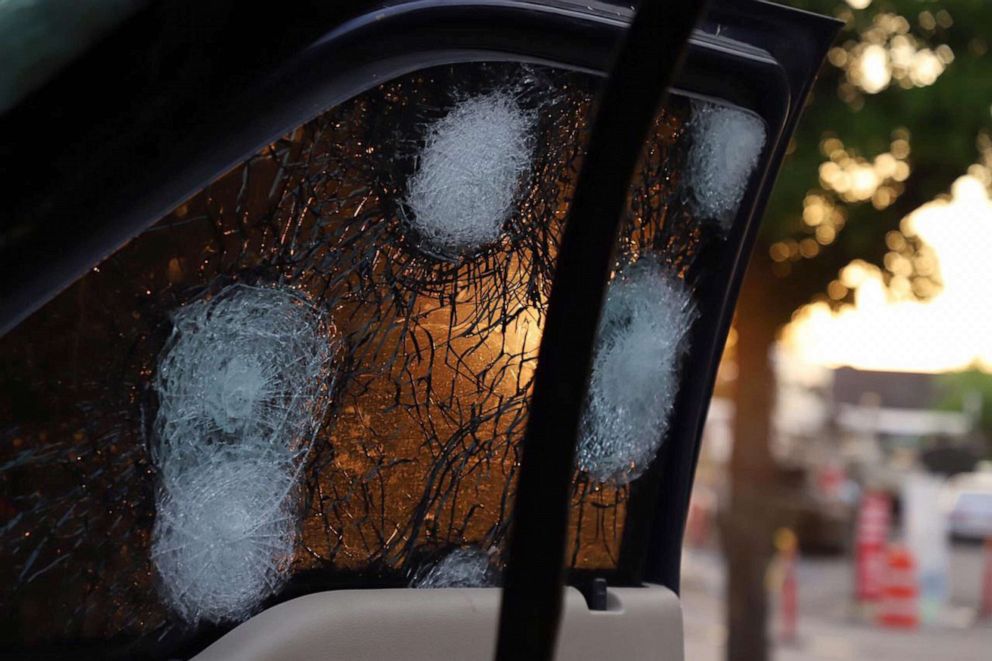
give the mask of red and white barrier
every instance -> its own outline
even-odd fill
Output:
[[[785,643],[793,643],[797,641],[798,623],[798,592],[797,571],[798,541],[793,531],[783,528],[776,532],[774,543],[777,550],[775,563],[779,576],[780,639]]]
[[[916,563],[911,552],[905,548],[898,545],[889,548],[886,558],[885,574],[878,604],[877,621],[881,626],[892,628],[913,629],[919,627],[919,591],[916,567]]]
[[[875,602],[882,596],[882,582],[885,572],[886,550],[891,524],[891,502],[888,495],[881,492],[868,492],[862,498],[858,515],[855,550],[856,556],[856,597],[859,602]]]

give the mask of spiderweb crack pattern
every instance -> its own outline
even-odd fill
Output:
[[[173,314],[173,332],[162,353],[154,383],[159,402],[155,423],[154,456],[161,482],[151,552],[162,586],[162,595],[183,621],[241,621],[253,612],[264,599],[279,590],[287,579],[298,526],[294,493],[301,466],[324,417],[328,400],[332,338],[321,314],[298,292],[281,288],[234,284],[184,305]]]
[[[388,82],[330,110],[260,151],[169,214],[3,340],[0,358],[31,405],[0,433],[0,536],[11,561],[0,569],[0,603],[39,640],[119,638],[151,650],[175,649],[191,636],[184,607],[165,606],[155,566],[165,561],[162,529],[186,530],[201,538],[172,497],[201,489],[216,451],[230,470],[245,476],[253,469],[233,440],[248,428],[264,450],[298,472],[285,500],[259,518],[260,529],[230,521],[225,536],[233,545],[263,529],[282,533],[289,513],[296,544],[272,574],[255,574],[266,587],[290,577],[270,598],[351,585],[403,585],[452,547],[493,549],[490,564],[497,568],[509,520],[532,379],[562,225],[581,157],[594,81],[583,75],[509,63],[437,67]],[[295,291],[321,313],[335,340],[326,404],[319,429],[292,413],[285,415],[295,441],[278,443],[271,424],[244,423],[276,382],[256,360],[231,360],[190,382],[216,395],[193,403],[200,437],[176,434],[189,420],[160,425],[156,376],[169,349],[175,311],[217,298],[228,286]],[[464,101],[495,93],[508,96],[526,117],[534,117],[532,159],[497,239],[464,251],[438,254],[413,227],[405,200],[431,127]],[[681,183],[686,102],[674,99],[659,117],[634,181],[616,266],[620,271],[648,252],[659,255],[669,273],[692,286],[693,259],[707,236],[673,193]],[[577,469],[573,495],[570,566],[608,572],[616,563],[630,486],[598,483]],[[252,503],[255,493],[215,477],[227,503]],[[187,458],[178,471],[163,457],[174,449]],[[249,553],[270,553],[262,543],[247,546]],[[207,523],[209,507],[190,519]],[[248,612],[222,608],[235,619]]]
[[[533,159],[535,113],[522,111],[511,93],[502,89],[461,100],[444,116],[427,127],[425,143],[417,158],[417,169],[409,179],[404,204],[409,213],[405,216],[413,231],[417,232],[424,246],[442,256],[454,257],[477,250],[498,240],[505,224],[514,210],[516,199]]]
[[[678,366],[687,349],[687,334],[697,313],[690,292],[683,282],[670,276],[661,262],[649,254],[620,271],[609,287],[598,330],[586,406],[580,425],[580,439],[577,451],[577,466],[596,481],[625,484],[640,476],[654,458],[663,441],[680,382]]]
[[[421,589],[491,587],[498,585],[499,580],[498,571],[493,567],[489,554],[476,547],[454,548],[433,564],[428,566],[418,573],[411,582],[411,587]]]
[[[689,188],[689,201],[692,211],[702,218],[716,220],[723,230],[728,229],[743,198],[750,176],[756,167],[766,139],[765,123],[757,116],[741,109],[696,100],[692,105],[692,118],[690,122],[693,144],[686,169]]]

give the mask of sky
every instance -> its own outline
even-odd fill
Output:
[[[992,202],[983,183],[972,175],[964,175],[953,184],[949,198],[932,201],[913,212],[904,222],[904,232],[917,236],[934,250],[943,287],[938,293],[924,301],[896,297],[885,288],[880,271],[857,263],[846,268],[840,277],[854,285],[854,304],[833,312],[827,303],[811,304],[802,309],[784,331],[782,343],[787,353],[807,363],[832,367],[847,365],[862,369],[919,372],[944,372],[978,366],[992,372]]]

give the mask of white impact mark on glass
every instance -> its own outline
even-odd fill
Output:
[[[737,108],[696,101],[692,103],[692,115],[689,123],[692,142],[689,155],[686,176],[690,190],[690,210],[700,218],[717,220],[725,231],[733,221],[765,143],[766,133],[764,122],[757,116]]]
[[[321,421],[326,398],[328,366],[331,346],[324,317],[301,295],[292,290],[236,284],[225,288],[211,298],[196,300],[180,308],[173,316],[173,331],[160,359],[154,385],[160,402],[155,423],[159,469],[166,472],[197,454],[212,453],[219,446],[237,444],[265,446],[289,459],[306,451]]]
[[[212,461],[189,467],[165,484],[158,502],[152,545],[154,562],[161,580],[163,596],[179,617],[190,624],[203,620],[213,622],[240,621],[249,617],[262,599],[276,591],[285,581],[295,542],[296,519],[291,497],[295,481],[292,473],[261,461],[258,456],[226,456],[222,453]]]
[[[179,308],[173,315],[173,331],[161,355],[154,385],[160,403],[154,424],[156,439],[153,455],[160,479],[152,552],[166,602],[188,623],[242,620],[286,581],[297,525],[292,496],[306,455],[321,424],[328,401],[331,376],[332,332],[322,315],[300,294],[290,289],[236,284]]]
[[[595,481],[626,484],[640,476],[650,464],[663,442],[679,384],[679,364],[688,347],[688,331],[696,316],[696,308],[690,292],[683,282],[668,273],[664,265],[650,255],[620,271],[609,287],[597,335],[586,407],[581,420],[577,466]]]
[[[516,200],[533,166],[536,120],[536,113],[524,111],[509,91],[496,91],[460,101],[448,114],[427,127],[424,145],[418,156],[416,172],[409,178],[405,200],[409,223],[418,234],[426,249],[446,258],[457,257],[496,242],[513,211]]]
[[[476,548],[460,548],[452,551],[434,566],[425,574],[414,579],[411,586],[420,589],[482,587],[493,587],[496,583],[489,555],[483,550]]]

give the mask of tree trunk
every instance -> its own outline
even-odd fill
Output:
[[[738,302],[736,327],[738,331],[737,355],[738,375],[736,382],[733,454],[731,458],[729,506],[723,516],[723,542],[727,566],[727,661],[765,661],[769,656],[765,574],[772,552],[772,537],[778,518],[776,472],[769,448],[772,409],[776,383],[770,360],[770,353],[775,341],[780,319],[774,303],[775,288],[782,283],[772,275],[767,251],[759,246],[748,270]]]

